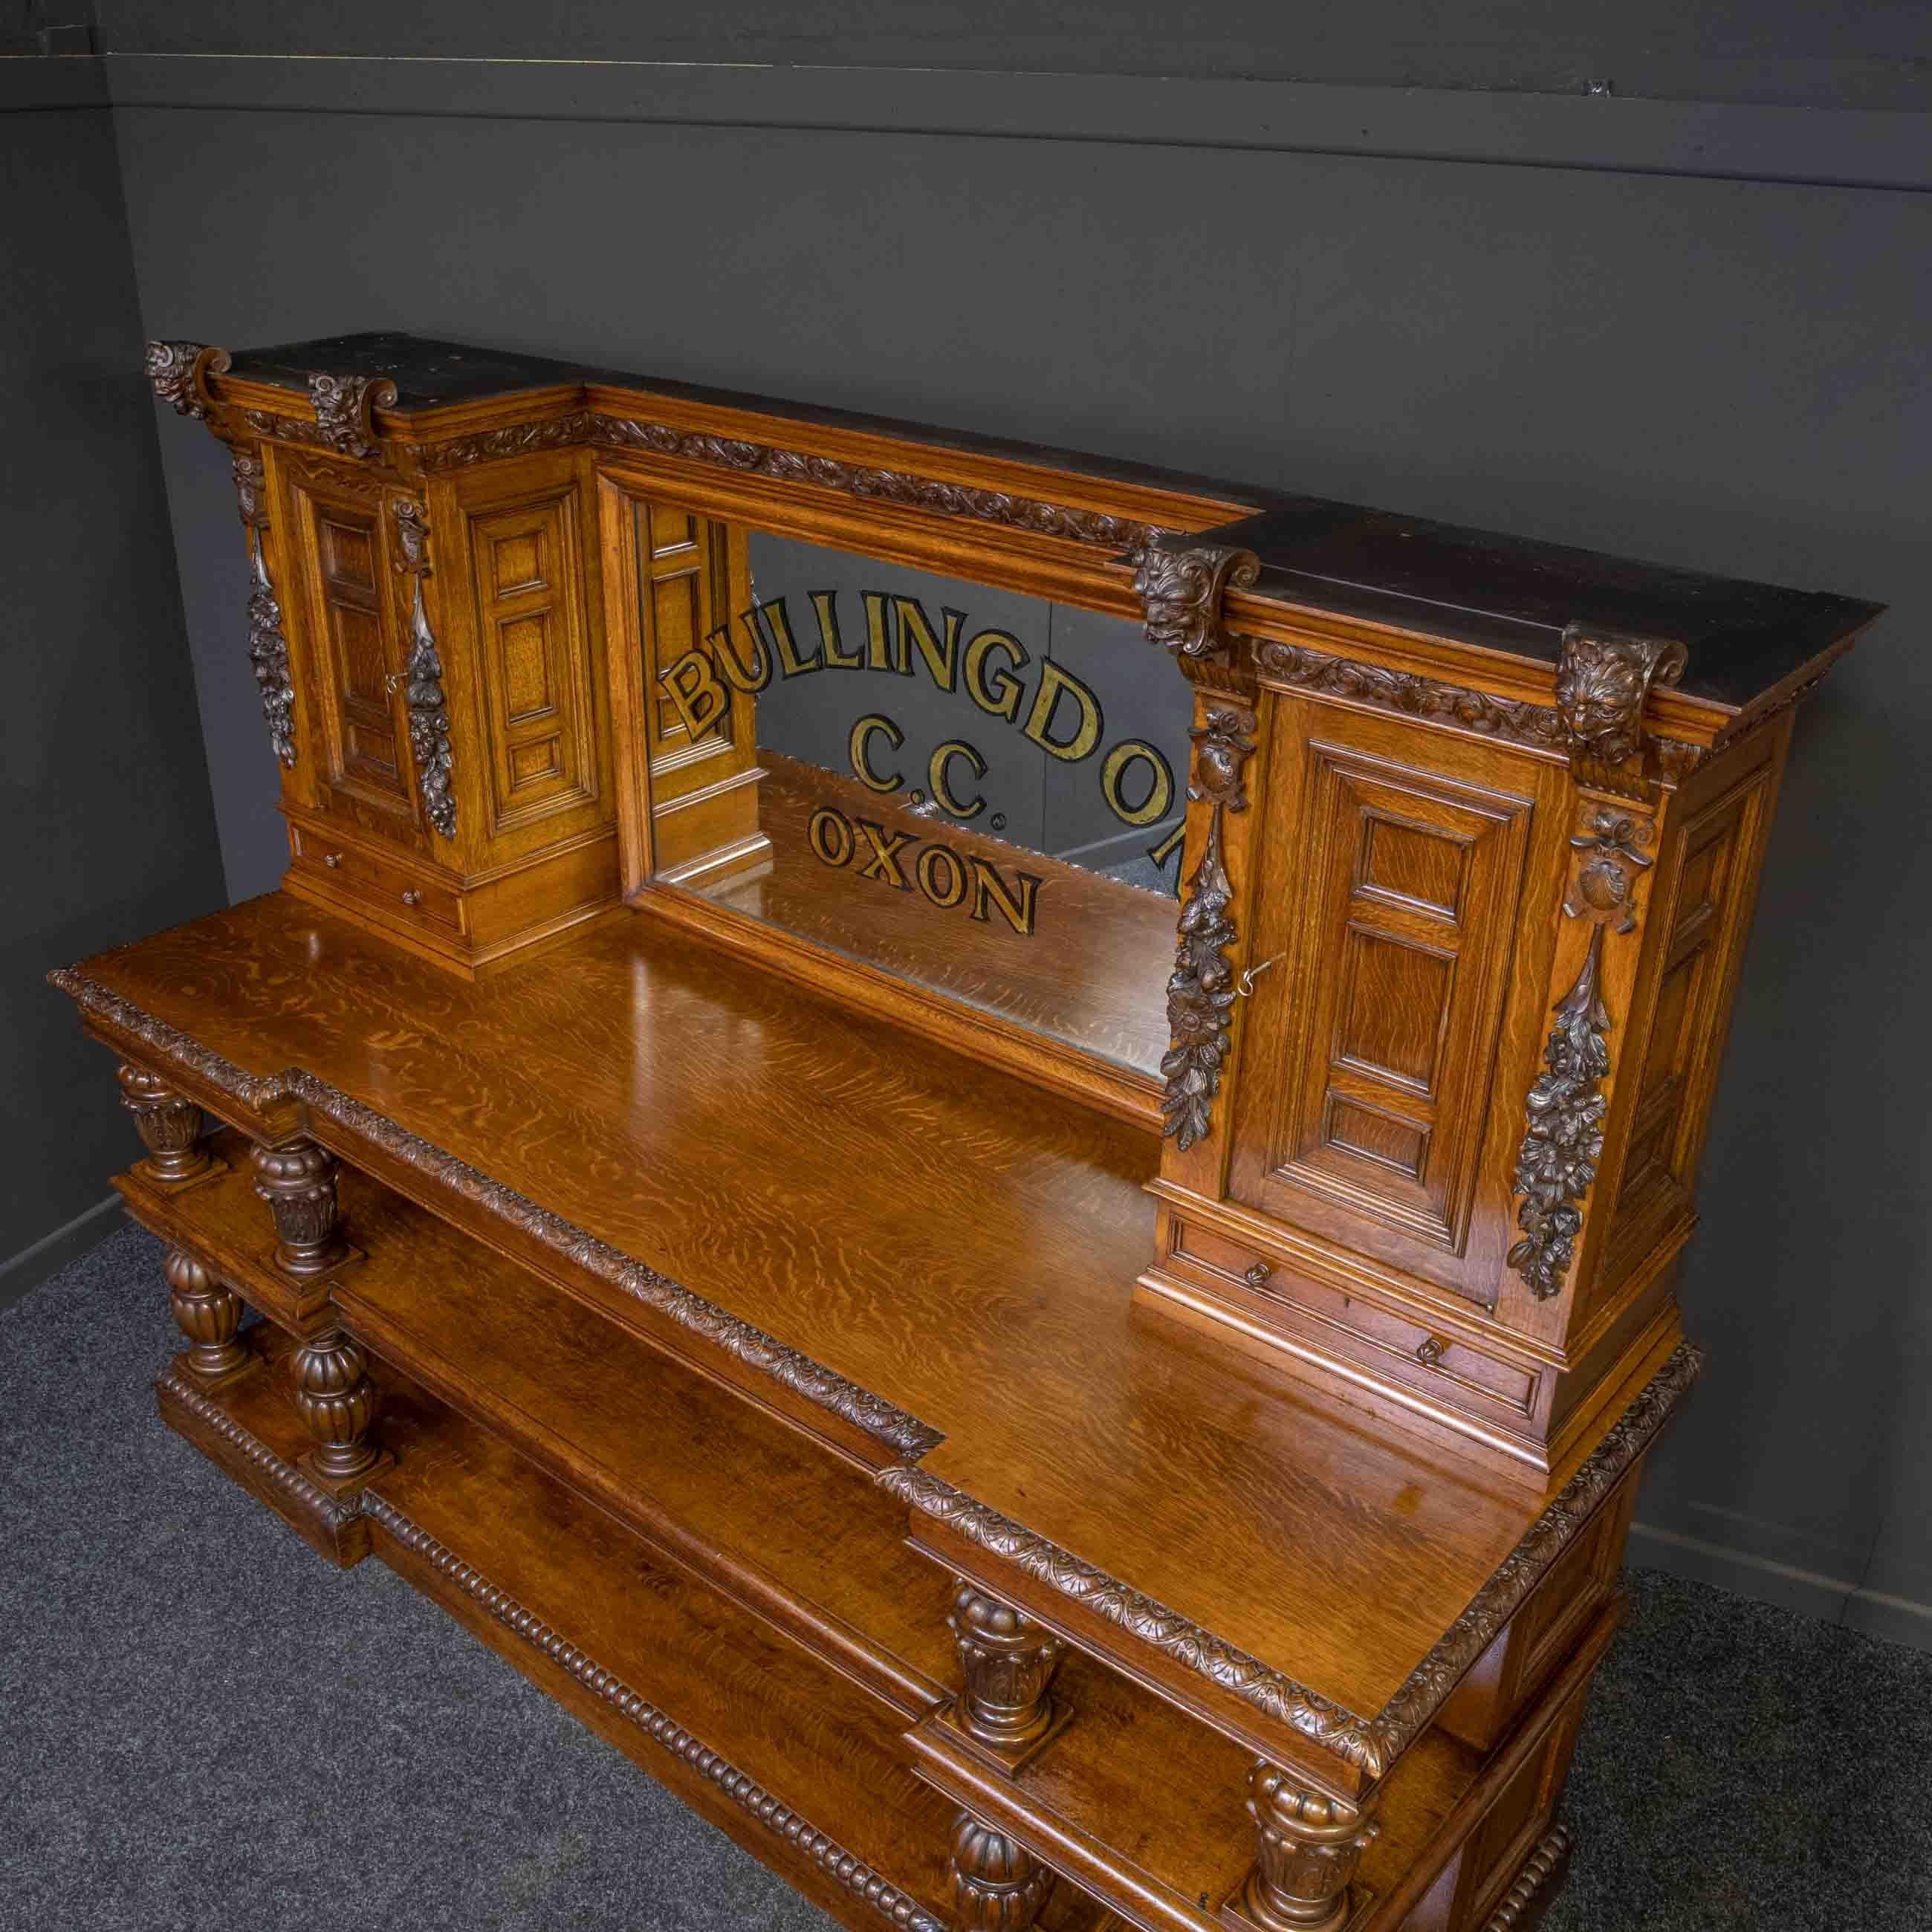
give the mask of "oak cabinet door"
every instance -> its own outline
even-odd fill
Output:
[[[335,476],[325,466],[284,460],[298,552],[302,636],[307,641],[310,689],[320,714],[322,754],[314,803],[320,812],[389,838],[411,842],[422,829],[423,815],[410,758],[405,697],[406,647],[382,494],[357,476]]]
[[[1507,748],[1372,715],[1282,698],[1274,708],[1263,862],[1252,957],[1280,963],[1256,984],[1239,1073],[1229,1189],[1246,1204],[1492,1306],[1508,1241],[1516,1064],[1536,1033],[1556,908],[1546,887],[1563,877],[1567,772]]]

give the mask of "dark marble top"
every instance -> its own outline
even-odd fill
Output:
[[[600,383],[1054,468],[1110,482],[1156,488],[1244,506],[1252,514],[1202,535],[1201,541],[1247,548],[1262,561],[1258,596],[1553,663],[1570,622],[1683,640],[1690,662],[1679,686],[1688,694],[1738,708],[1780,685],[1870,621],[1884,607],[1854,598],[1741,580],[1039,446],[533,356],[386,333],[368,333],[235,353],[232,376],[302,391],[314,371],[387,376],[397,382],[398,410],[422,409],[566,385]]]

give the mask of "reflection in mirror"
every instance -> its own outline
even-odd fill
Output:
[[[1186,686],[1132,621],[756,532],[748,533],[638,504],[639,580],[644,592],[657,878],[840,954],[1145,1073],[1156,1073],[1168,1043],[1164,986],[1173,956],[1191,708]]]

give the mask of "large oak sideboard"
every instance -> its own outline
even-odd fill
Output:
[[[142,1155],[116,1184],[156,1235],[184,1348],[157,1383],[161,1416],[335,1564],[383,1561],[836,1918],[854,1928],[1136,1926],[1149,1932],[1522,1932],[1550,1898],[1569,1845],[1558,1807],[1591,1678],[1622,1613],[1616,1578],[1644,1458],[1698,1370],[1675,1296],[1711,1102],[1795,710],[1874,608],[1189,476],[461,346],[362,335],[248,353],[152,344],[155,389],[230,452],[250,584],[244,630],[290,839],[283,890],[55,974],[118,1065]]]

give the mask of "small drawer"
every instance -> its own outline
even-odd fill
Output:
[[[460,895],[446,886],[429,881],[387,859],[344,842],[332,842],[306,829],[296,827],[292,833],[294,867],[303,876],[316,880],[327,890],[346,893],[374,910],[414,919],[458,934],[464,929]]]
[[[1176,1217],[1171,1225],[1169,1266],[1209,1292],[1235,1300],[1250,1316],[1436,1401],[1520,1430],[1531,1414],[1539,1386],[1537,1373],[1401,1312],[1276,1265],[1258,1251]]]

